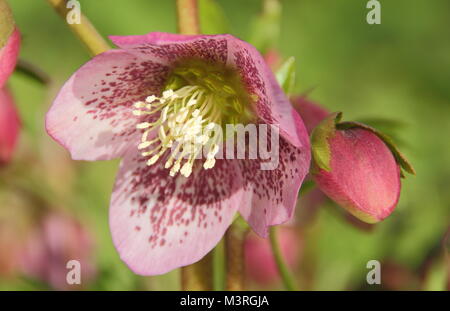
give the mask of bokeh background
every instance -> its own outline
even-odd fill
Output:
[[[395,137],[400,147],[416,168],[417,176],[404,179],[400,203],[393,214],[375,227],[361,227],[349,220],[338,207],[326,201],[307,222],[302,217],[303,204],[298,204],[299,224],[295,230],[296,237],[286,249],[296,252],[293,270],[301,289],[323,290],[396,289],[446,290],[448,279],[442,242],[450,222],[450,118],[450,0],[410,0],[382,1],[382,25],[367,25],[366,20],[366,0],[283,0],[279,37],[275,37],[276,47],[283,57],[295,56],[296,60],[296,94],[307,92],[310,98],[332,111],[343,111],[346,120],[370,120],[377,123]],[[20,58],[37,65],[52,78],[47,88],[22,73],[14,73],[9,82],[23,123],[19,146],[13,162],[0,172],[0,290],[67,289],[57,281],[66,276],[65,258],[69,255],[82,258],[83,280],[82,289],[109,290],[179,290],[179,270],[157,277],[140,277],[133,274],[121,261],[112,244],[108,224],[108,205],[118,161],[88,163],[71,161],[66,151],[47,136],[44,129],[44,116],[57,91],[72,72],[89,59],[88,53],[72,34],[65,23],[44,0],[9,0],[23,37]],[[154,31],[176,32],[175,3],[170,0],[81,0],[81,8],[103,35],[122,35],[143,34]],[[262,5],[261,0],[216,0],[217,6],[202,0],[202,28],[207,33],[228,32],[261,47],[261,30],[267,21],[258,19]],[[366,282],[367,262],[374,258],[382,263],[382,285],[368,286]],[[249,289],[282,289],[281,285],[276,279],[266,283],[250,277],[247,283]],[[28,246],[26,256],[14,251],[24,244]]]

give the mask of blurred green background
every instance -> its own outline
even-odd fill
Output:
[[[295,56],[297,69],[296,94],[311,90],[309,97],[332,111],[343,111],[346,120],[379,118],[399,121],[395,134],[402,149],[415,167],[418,175],[404,180],[400,202],[394,213],[368,233],[348,224],[333,207],[322,208],[315,222],[303,230],[306,247],[303,252],[304,263],[297,271],[301,288],[322,290],[369,289],[366,284],[367,262],[372,259],[393,262],[422,281],[415,289],[443,289],[446,272],[434,255],[450,223],[450,146],[447,136],[450,132],[450,0],[412,0],[380,1],[382,6],[382,25],[367,25],[366,20],[366,0],[283,0],[280,34],[276,46],[284,57]],[[87,289],[116,290],[152,289],[178,290],[178,270],[160,277],[137,277],[121,262],[110,238],[107,215],[110,196],[118,161],[88,163],[70,161],[66,152],[46,135],[44,128],[44,116],[57,91],[72,72],[89,59],[88,53],[72,34],[65,23],[44,0],[10,0],[10,4],[23,36],[21,58],[33,63],[53,78],[48,89],[22,74],[16,72],[9,82],[18,106],[23,124],[19,149],[13,167],[24,184],[40,185],[33,190],[45,197],[54,207],[68,211],[79,219],[93,235],[98,276],[88,285]],[[154,31],[176,32],[175,3],[168,0],[81,0],[81,9],[104,36],[142,34]],[[257,17],[261,10],[261,0],[216,0],[223,13],[204,7],[202,21],[205,32],[228,32],[245,40],[252,40],[258,36]],[[45,289],[43,284],[18,277],[0,278],[0,289],[16,290]],[[426,277],[422,277],[424,264],[430,259],[432,263]],[[273,289],[281,288],[279,284],[273,284]]]

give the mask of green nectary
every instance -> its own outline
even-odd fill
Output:
[[[255,120],[255,114],[253,110],[252,98],[244,87],[243,83],[239,75],[235,69],[216,63],[210,63],[203,60],[192,59],[180,62],[180,65],[175,65],[171,72],[167,83],[164,90],[176,90],[186,86],[197,86],[205,90],[203,100],[211,99],[220,113],[221,126],[228,124],[247,124]]]

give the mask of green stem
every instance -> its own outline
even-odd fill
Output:
[[[213,262],[213,257],[211,252],[199,261],[191,265],[187,266],[181,268],[181,284],[182,290],[187,291],[209,291],[213,289],[213,278],[212,274]]]
[[[275,261],[279,272],[283,282],[287,290],[292,291],[297,290],[294,279],[293,279],[291,274],[283,258],[277,236],[276,226],[272,226],[270,229],[270,241]]]
[[[226,275],[226,290],[231,291],[240,291],[244,290],[245,280],[244,251],[244,243],[245,237],[248,231],[247,228],[244,228],[235,222],[228,229],[225,235],[226,263],[227,272]]]
[[[67,23],[70,28],[79,39],[87,48],[92,56],[94,56],[104,52],[110,49],[110,47],[108,44],[98,32],[92,24],[87,17],[82,14],[81,13],[80,18],[81,24],[71,24]],[[66,20],[67,16],[71,9],[67,7],[67,0],[47,0],[49,3],[64,20]]]
[[[50,78],[45,72],[35,65],[25,60],[21,59],[20,58],[16,66],[16,72],[20,72],[38,82],[45,85],[45,84],[49,84],[50,80]]]
[[[178,33],[189,35],[200,34],[199,18],[198,7],[198,0],[176,0],[177,7],[178,29]]]
[[[225,264],[224,255],[225,257],[224,241],[222,240],[214,249],[212,252],[213,260],[212,267],[213,265],[213,290],[218,291],[222,291],[224,290],[225,278]]]

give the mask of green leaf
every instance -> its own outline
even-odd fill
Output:
[[[295,83],[295,79],[296,75],[295,70],[295,59],[294,57],[290,57],[285,61],[277,71],[276,74],[276,78],[283,90],[288,95],[292,93]]]
[[[262,12],[255,18],[252,24],[250,37],[249,42],[253,45],[260,51],[263,53],[268,49],[277,45],[278,38],[280,33],[281,5],[279,0],[265,0],[260,2],[264,3],[263,4]]]
[[[229,23],[223,10],[221,6],[214,0],[199,0],[199,9],[201,29],[202,33],[207,34],[220,34],[229,33]]]

